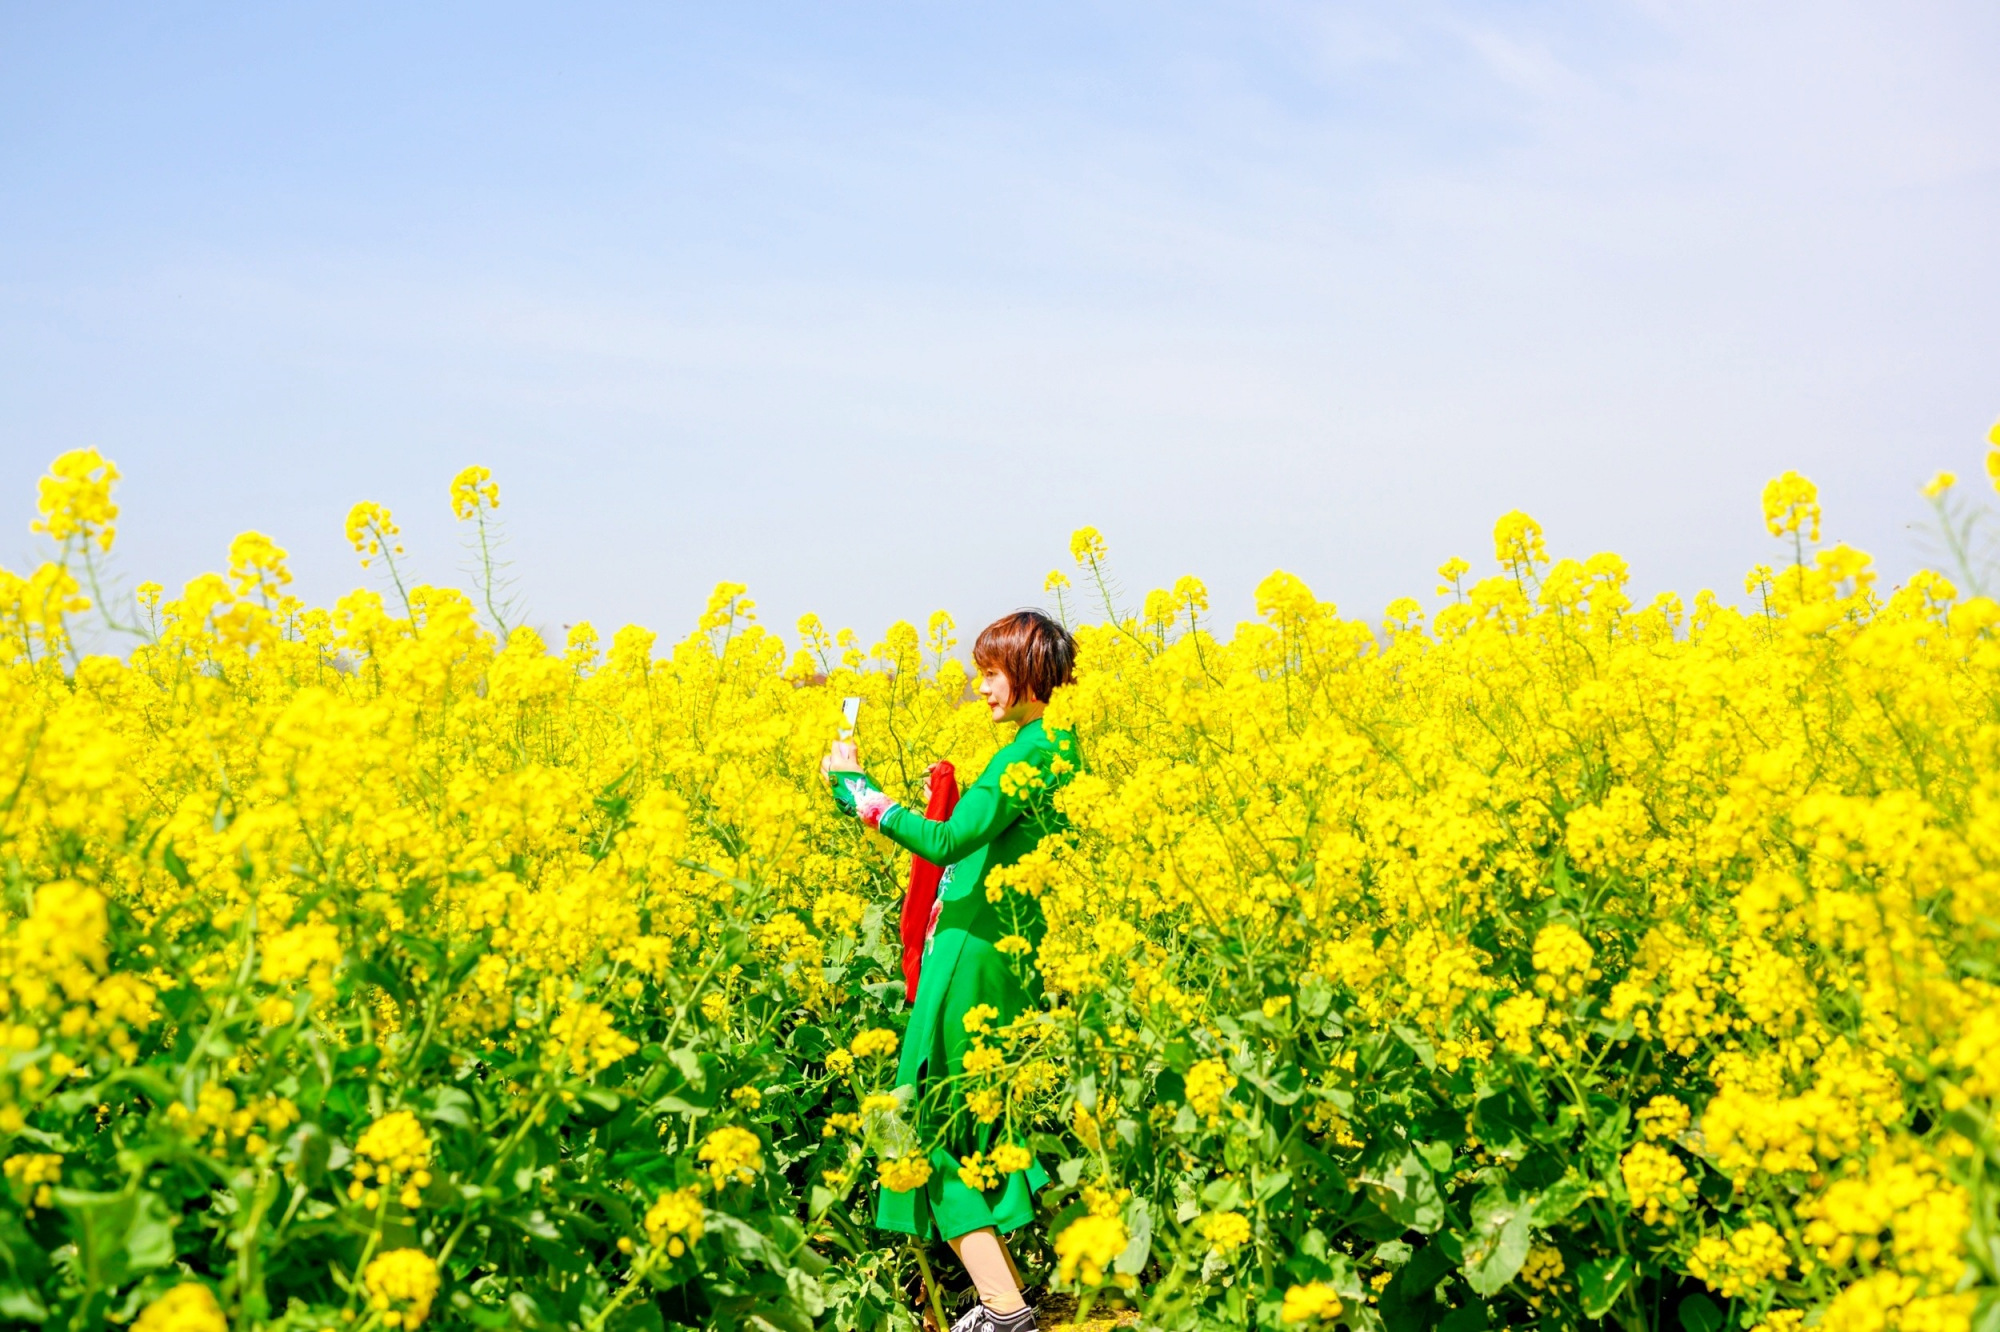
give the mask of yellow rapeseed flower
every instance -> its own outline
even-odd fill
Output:
[[[420,1249],[400,1248],[383,1253],[371,1260],[363,1274],[363,1284],[369,1303],[384,1327],[410,1329],[420,1326],[426,1319],[440,1286],[439,1273],[435,1262]]]
[[[225,1315],[209,1287],[197,1282],[183,1282],[171,1288],[148,1304],[132,1325],[132,1332],[230,1332]]]

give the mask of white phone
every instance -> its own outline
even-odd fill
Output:
[[[862,701],[861,696],[849,696],[843,699],[842,708],[845,724],[840,734],[840,740],[850,740],[854,734]]]

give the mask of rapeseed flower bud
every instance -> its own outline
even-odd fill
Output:
[[[1525,573],[1535,565],[1549,562],[1542,527],[1523,511],[1515,510],[1501,516],[1494,529],[1495,557],[1504,568]]]
[[[995,1147],[990,1154],[989,1159],[992,1168],[1003,1175],[1011,1174],[1028,1169],[1033,1159],[1027,1148],[1018,1144],[1008,1143]]]
[[[715,1187],[720,1189],[735,1181],[750,1182],[762,1168],[761,1142],[753,1132],[736,1126],[727,1126],[714,1131],[705,1138],[698,1154]]]
[[[643,1218],[649,1244],[663,1251],[671,1258],[680,1258],[704,1233],[704,1211],[698,1187],[690,1186],[680,1190],[663,1193],[650,1207]]]
[[[311,921],[267,937],[263,940],[259,969],[259,977],[268,984],[281,984],[304,979],[314,997],[323,1001],[334,997],[333,974],[343,961],[344,953],[337,927],[324,922]]]
[[[552,1056],[567,1060],[572,1072],[584,1076],[598,1073],[638,1050],[639,1044],[618,1032],[612,1024],[610,1014],[600,1005],[584,1002],[567,1003],[551,1023],[549,1052]]]
[[[287,563],[287,553],[268,537],[253,530],[237,534],[229,548],[229,576],[238,597],[254,593],[266,596],[276,596],[280,588],[291,583],[292,579]]]
[[[850,1043],[849,1049],[855,1058],[865,1059],[893,1053],[900,1045],[900,1037],[893,1031],[877,1028],[864,1031],[855,1037]]]
[[[183,1282],[171,1288],[148,1304],[132,1325],[132,1332],[230,1332],[225,1315],[209,1287],[197,1282]]]
[[[1520,1278],[1527,1285],[1538,1290],[1547,1290],[1556,1284],[1565,1270],[1565,1263],[1560,1249],[1551,1244],[1536,1243],[1530,1249],[1521,1269]]]
[[[30,1211],[50,1206],[52,1199],[52,1186],[60,1181],[63,1157],[57,1154],[43,1153],[28,1153],[9,1156],[4,1163],[4,1176],[16,1198]]]
[[[492,479],[489,469],[477,465],[464,468],[450,482],[450,499],[454,516],[461,521],[472,516],[480,507],[497,508],[499,504],[499,487]]]
[[[413,1329],[425,1322],[439,1288],[439,1274],[435,1262],[420,1249],[402,1248],[384,1253],[372,1259],[362,1274],[369,1305],[386,1328]]]
[[[965,1053],[963,1060],[963,1069],[967,1075],[977,1077],[998,1071],[1005,1066],[1005,1057],[1000,1050],[988,1046],[976,1045]]]
[[[1621,1172],[1630,1204],[1648,1224],[1660,1224],[1668,1214],[1684,1212],[1696,1196],[1696,1186],[1677,1157],[1663,1148],[1647,1143],[1640,1143],[1631,1148],[1621,1160]]]
[[[1536,972],[1535,989],[1558,1000],[1581,995],[1586,981],[1599,975],[1591,966],[1593,955],[1591,947],[1571,925],[1559,922],[1545,927],[1536,935],[1531,959]]]
[[[1534,1054],[1536,1036],[1546,1021],[1548,1009],[1545,1000],[1533,995],[1519,994],[1506,999],[1495,1008],[1493,1015],[1494,1031],[1503,1047],[1517,1055]]]
[[[1337,1291],[1328,1283],[1314,1282],[1301,1285],[1291,1285],[1285,1291],[1278,1314],[1281,1322],[1289,1324],[1310,1324],[1334,1320],[1344,1311],[1344,1305]]]
[[[983,1153],[975,1153],[961,1158],[957,1176],[965,1186],[976,1191],[983,1191],[994,1187],[998,1184],[1000,1173]]]
[[[1209,1251],[1225,1259],[1231,1258],[1251,1240],[1253,1231],[1249,1220],[1241,1212],[1226,1210],[1209,1213],[1197,1219],[1195,1229],[1207,1244]]]
[[[1056,1236],[1055,1243],[1059,1279],[1065,1283],[1078,1282],[1087,1287],[1104,1284],[1109,1269],[1129,1243],[1125,1225],[1119,1217],[1093,1213],[1075,1219]]]
[[[430,1185],[432,1142],[412,1112],[399,1110],[384,1116],[370,1125],[355,1145],[356,1163],[349,1195],[371,1210],[379,1205],[380,1197],[400,1184],[396,1199],[406,1210],[420,1207],[422,1190]]]
[[[1671,1096],[1659,1095],[1652,1098],[1635,1113],[1646,1139],[1675,1138],[1689,1128],[1691,1113],[1686,1105]]]
[[[1768,531],[1774,536],[1803,533],[1808,541],[1816,544],[1820,539],[1821,510],[1816,487],[1811,481],[1794,471],[1789,470],[1765,485],[1762,497],[1763,514]]]
[[[1757,1288],[1768,1280],[1783,1277],[1790,1268],[1790,1259],[1782,1236],[1767,1222],[1758,1221],[1734,1230],[1726,1236],[1707,1236],[1699,1241],[1688,1259],[1689,1272],[1723,1297],[1732,1299]]]
[[[1201,1117],[1212,1120],[1218,1117],[1224,1100],[1237,1084],[1237,1079],[1220,1059],[1208,1059],[1196,1063],[1188,1072],[1185,1079],[1187,1103]]]
[[[108,552],[113,544],[118,507],[111,499],[111,489],[121,477],[116,467],[92,448],[65,452],[50,465],[49,474],[38,480],[38,516],[30,528],[61,543],[76,535]]]
[[[879,1163],[878,1172],[882,1187],[890,1192],[903,1193],[923,1187],[933,1174],[930,1162],[918,1154],[902,1157],[886,1158]]]
[[[361,501],[351,507],[344,523],[344,534],[356,552],[364,557],[361,562],[363,568],[369,567],[373,559],[384,554],[399,555],[404,553],[403,547],[396,540],[400,533],[389,508],[371,501]]]

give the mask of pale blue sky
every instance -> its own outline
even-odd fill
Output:
[[[1916,563],[1917,486],[1940,466],[1973,473],[2000,401],[2000,11],[1986,3],[735,4],[15,4],[0,5],[0,563],[29,561],[33,478],[59,450],[94,444],[123,467],[122,568],[178,586],[253,526],[290,548],[303,592],[322,601],[362,579],[338,529],[353,500],[381,499],[403,518],[418,576],[452,578],[458,558],[444,486],[469,461],[496,470],[533,619],[684,631],[716,579],[745,580],[780,625],[807,608],[866,632],[946,605],[968,626],[1039,595],[1078,523],[1100,525],[1132,591],[1197,572],[1233,616],[1263,573],[1284,566],[1355,615],[1429,586],[1449,554],[1489,563],[1492,518],[1517,505],[1541,518],[1558,553],[1624,552],[1642,588],[1738,590],[1743,569],[1772,550],[1757,526],[1761,482],[1791,466],[1821,482],[1832,536],[1873,551],[1892,578]]]

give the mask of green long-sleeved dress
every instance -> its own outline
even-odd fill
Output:
[[[993,1026],[1004,1025],[1034,1003],[1039,985],[1029,961],[1001,953],[995,945],[1008,935],[1020,935],[1038,948],[1044,930],[1040,910],[1034,900],[1012,891],[989,903],[984,883],[991,868],[1014,864],[1063,823],[1049,799],[1076,766],[1074,739],[1066,731],[1049,732],[1038,718],[1021,726],[1015,738],[992,758],[946,821],[935,821],[897,804],[883,816],[879,829],[895,844],[946,869],[898,1066],[897,1086],[913,1088],[914,1128],[931,1147],[932,1176],[924,1188],[905,1193],[883,1190],[876,1215],[879,1227],[924,1238],[952,1238],[989,1226],[1008,1232],[1033,1219],[1032,1195],[1049,1181],[1038,1160],[982,1192],[959,1179],[960,1158],[995,1147],[997,1125],[979,1125],[966,1109],[962,1090],[937,1088],[933,1078],[960,1075],[973,1038],[964,1030],[963,1015],[977,1004],[991,1005],[1000,1013]],[[878,788],[862,773],[836,772],[831,775],[834,798],[848,811]],[[1002,778],[1023,762],[1035,769],[1033,781]]]

